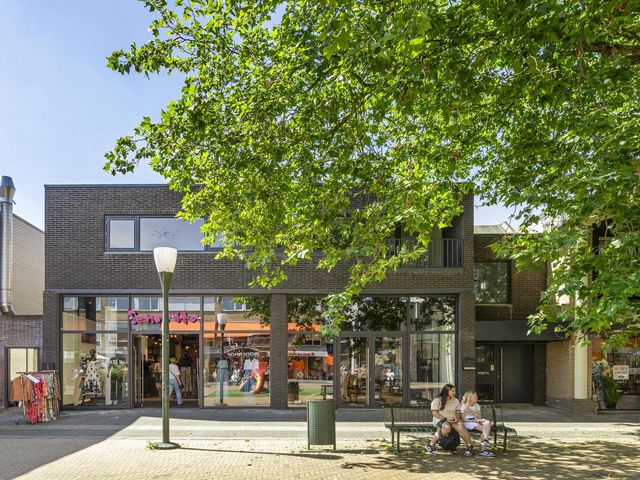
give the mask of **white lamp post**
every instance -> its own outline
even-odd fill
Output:
[[[221,356],[220,360],[218,364],[218,377],[220,385],[219,389],[220,393],[219,401],[220,405],[224,405],[224,383],[226,380],[228,369],[228,363],[224,357],[224,329],[228,319],[228,315],[225,313],[218,313],[217,316],[217,322],[221,330]]]
[[[179,448],[178,444],[170,442],[169,435],[169,406],[170,402],[169,395],[169,319],[168,311],[169,299],[169,292],[173,273],[177,258],[177,249],[169,247],[158,247],[154,249],[154,257],[157,270],[159,274],[162,289],[163,303],[162,334],[162,442],[157,444],[157,449],[172,449]]]

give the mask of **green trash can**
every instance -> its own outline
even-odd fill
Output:
[[[336,450],[335,408],[335,404],[334,400],[313,400],[307,402],[307,420],[308,442],[308,450],[313,445],[333,445],[333,449]]]

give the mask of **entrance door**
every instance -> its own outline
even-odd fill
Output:
[[[512,403],[533,403],[533,345],[529,344],[505,344],[501,346],[501,367],[502,372],[501,381],[501,402]]]
[[[377,406],[381,406],[393,404],[402,404],[403,398],[402,359],[402,339],[398,337],[385,336],[372,339],[375,343],[372,373],[371,376],[373,380],[374,396],[373,404]]]
[[[142,336],[134,336],[133,349],[133,362],[132,360],[134,374],[133,377],[133,403],[134,407],[140,407],[144,406],[144,350],[142,347]]]
[[[497,372],[496,351],[496,346],[493,344],[476,344],[476,388],[479,400],[485,402],[489,401],[494,402],[498,401],[497,381],[499,377]]]
[[[340,357],[338,382],[340,393],[340,404],[347,406],[367,406],[371,404],[369,396],[371,378],[369,370],[369,339],[366,337],[350,337],[340,339]]]

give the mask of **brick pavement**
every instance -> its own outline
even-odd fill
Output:
[[[18,412],[0,413],[0,479],[152,479],[329,479],[447,479],[451,480],[472,478],[564,480],[605,478],[630,479],[640,478],[640,427],[635,414],[606,417],[571,417],[550,409],[527,409],[507,418],[519,418],[527,422],[512,422],[521,435],[511,441],[509,452],[490,459],[442,453],[436,457],[427,456],[423,451],[424,437],[403,436],[403,451],[399,456],[390,446],[388,433],[378,419],[379,412],[339,412],[338,430],[338,452],[318,446],[307,452],[305,423],[301,420],[303,412],[278,413],[256,410],[216,412],[197,410],[172,412],[172,439],[181,443],[181,450],[161,451],[147,449],[148,442],[161,438],[160,421],[156,412],[136,410],[75,412],[68,418],[42,425],[14,425]],[[360,421],[347,421],[354,416]]]
[[[492,459],[440,453],[437,457],[430,457],[418,450],[408,451],[398,455],[389,449],[385,442],[353,442],[335,452],[324,449],[308,451],[297,440],[181,440],[181,450],[161,451],[146,449],[146,440],[108,438],[92,445],[81,438],[56,440],[39,438],[35,439],[0,440],[3,462],[0,478],[41,479],[112,479],[116,480],[165,479],[237,479],[241,480],[284,479],[386,479],[447,479],[451,480],[480,478],[493,479],[561,479],[565,480],[606,478],[633,479],[640,477],[640,463],[636,457],[640,442],[580,442],[553,444],[541,441],[516,441],[511,451]],[[37,452],[45,452],[54,459],[39,466]]]

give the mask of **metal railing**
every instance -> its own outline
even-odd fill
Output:
[[[461,239],[432,239],[425,254],[421,257],[409,263],[401,265],[401,268],[463,268],[463,245],[464,241]],[[403,244],[407,244],[407,240],[394,239],[390,241],[390,247],[394,249],[393,252],[399,252]]]

